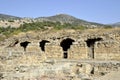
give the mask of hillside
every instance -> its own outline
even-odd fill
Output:
[[[10,26],[16,28],[20,27],[20,25],[23,25],[24,23],[28,23],[41,22],[45,22],[45,21],[49,22],[47,21],[52,22],[59,22],[60,24],[64,24],[65,23],[69,24],[73,27],[83,26],[87,28],[97,28],[104,27],[108,26],[100,23],[92,22],[91,22],[81,19],[75,17],[67,14],[60,14],[52,16],[46,17],[31,18],[22,18],[14,16],[4,14],[0,14],[0,27],[9,27]]]
[[[106,25],[104,25],[99,23],[91,22],[80,19],[77,18],[67,14],[60,14],[56,15],[48,17],[39,17],[34,20],[43,21],[49,21],[58,22],[65,23],[69,23],[73,25],[80,25],[88,27],[102,27]]]
[[[0,20],[13,20],[16,19],[14,20],[18,19],[22,19],[19,17],[13,16],[4,14],[0,14]]]
[[[120,27],[120,22],[119,22],[112,24],[113,25],[111,26]]]

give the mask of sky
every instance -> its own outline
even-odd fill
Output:
[[[1,0],[0,3],[0,13],[5,14],[21,17],[32,17],[30,18],[43,17],[52,16],[58,14],[68,14],[73,16],[77,18],[92,22],[102,23],[105,24],[109,24],[113,23],[120,22],[120,0]]]

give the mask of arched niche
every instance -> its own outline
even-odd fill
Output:
[[[73,42],[76,42],[74,40],[70,38],[67,38],[65,39],[60,42],[60,46],[62,47],[63,51],[63,56],[64,54],[63,58],[68,58],[68,49],[70,49],[70,45],[71,46]]]
[[[21,41],[20,46],[24,48],[24,51],[26,51],[26,49],[29,43],[32,43],[28,41],[24,41],[26,42],[22,42]]]
[[[88,56],[89,58],[94,59],[94,48],[95,42],[103,40],[102,38],[90,38],[92,39],[88,39],[84,42],[86,42],[88,49],[89,47]]]
[[[47,40],[43,40],[39,42],[39,46],[43,52],[44,50],[45,52],[45,44],[51,42]]]

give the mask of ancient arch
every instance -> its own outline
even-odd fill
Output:
[[[65,38],[67,39],[62,40],[60,44],[60,45],[62,48],[64,53],[62,54],[64,55],[63,58],[67,58],[68,56],[68,52],[67,52],[69,48],[70,50],[70,47],[74,41],[74,40],[70,38]]]
[[[22,42],[21,41],[20,46],[24,48],[24,51],[26,51],[26,49],[29,43],[30,43],[32,42],[24,41],[26,42]]]
[[[39,42],[39,46],[43,52],[44,50],[45,52],[45,44],[50,42],[47,40],[41,40],[43,41]]]
[[[88,56],[89,58],[94,59],[94,48],[95,42],[100,41],[103,39],[101,38],[93,38],[91,39],[87,39],[86,41],[88,49],[89,47]]]

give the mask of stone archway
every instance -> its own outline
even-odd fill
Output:
[[[62,46],[63,52],[63,56],[64,54],[63,58],[66,58],[64,59],[68,58],[68,52],[67,52],[69,48],[70,50],[70,47],[74,41],[74,40],[70,38],[65,38],[67,39],[62,40],[60,44],[61,48]]]
[[[90,39],[87,39],[86,41],[88,49],[89,47],[88,54],[88,58],[92,59],[96,58],[94,56],[94,48],[95,42],[103,40],[102,38],[94,38]]]
[[[45,44],[50,42],[47,40],[41,40],[43,41],[39,42],[39,46],[43,52],[44,50],[45,52]]]
[[[24,41],[26,42],[22,42],[21,41],[20,46],[24,48],[24,51],[26,51],[26,49],[29,43],[30,43],[32,42]]]

